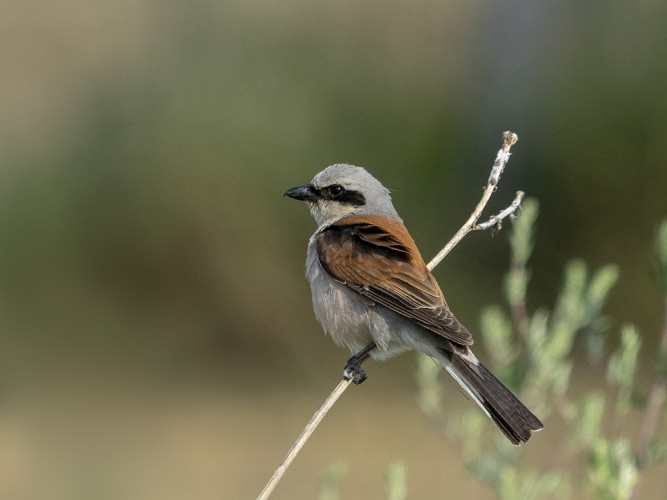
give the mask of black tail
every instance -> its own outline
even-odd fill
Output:
[[[537,431],[543,428],[542,422],[506,387],[489,371],[480,363],[475,363],[450,352],[445,352],[449,360],[449,364],[446,369],[466,391],[485,411],[499,428],[513,444],[518,445],[527,441],[531,437],[532,431]]]

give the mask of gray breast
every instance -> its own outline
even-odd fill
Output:
[[[326,273],[320,264],[312,237],[308,247],[306,267],[306,275],[310,283],[314,310],[316,316],[326,333],[330,335],[338,345],[347,347],[353,352],[357,352],[373,341],[369,314],[371,306],[363,298],[343,284],[336,281]]]

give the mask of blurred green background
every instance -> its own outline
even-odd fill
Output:
[[[622,273],[607,310],[615,326],[629,320],[641,328],[645,352],[655,349],[662,308],[651,274],[651,250],[655,226],[667,213],[667,3],[654,1],[620,2],[338,1],[167,1],[30,0],[3,3],[0,30],[0,492],[2,499],[183,499],[255,498],[307,420],[337,382],[348,352],[337,349],[316,324],[304,275],[305,246],[314,226],[306,207],[281,197],[285,189],[304,183],[329,163],[347,162],[365,166],[394,192],[395,203],[428,261],[460,226],[478,199],[504,130],[514,130],[521,138],[488,213],[506,206],[519,188],[541,201],[529,307],[552,304],[566,260],[580,256],[593,266],[618,262]],[[342,459],[349,467],[343,488],[345,498],[384,498],[383,475],[390,461],[406,462],[410,498],[491,498],[491,493],[465,475],[458,448],[429,426],[414,400],[414,358],[408,355],[388,363],[370,363],[368,383],[351,389],[324,422],[276,491],[275,499],[315,498],[326,465]],[[435,272],[454,312],[475,332],[481,307],[502,301],[502,278],[508,264],[506,233],[469,235]],[[559,437],[545,430],[526,447],[526,455],[543,458]],[[653,475],[655,490],[664,494],[667,478]],[[648,380],[652,366],[647,357],[643,379]],[[457,395],[453,409],[470,404]]]

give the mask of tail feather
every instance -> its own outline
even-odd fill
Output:
[[[450,361],[445,368],[486,413],[513,444],[520,445],[531,437],[533,431],[537,431],[543,428],[542,422],[506,387],[489,371],[481,363],[471,361],[453,353],[444,351]]]

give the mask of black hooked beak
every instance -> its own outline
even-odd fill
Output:
[[[284,193],[284,195],[297,200],[302,201],[307,201],[311,202],[315,201],[318,197],[318,192],[313,186],[309,184],[309,185],[300,186],[290,189]]]

